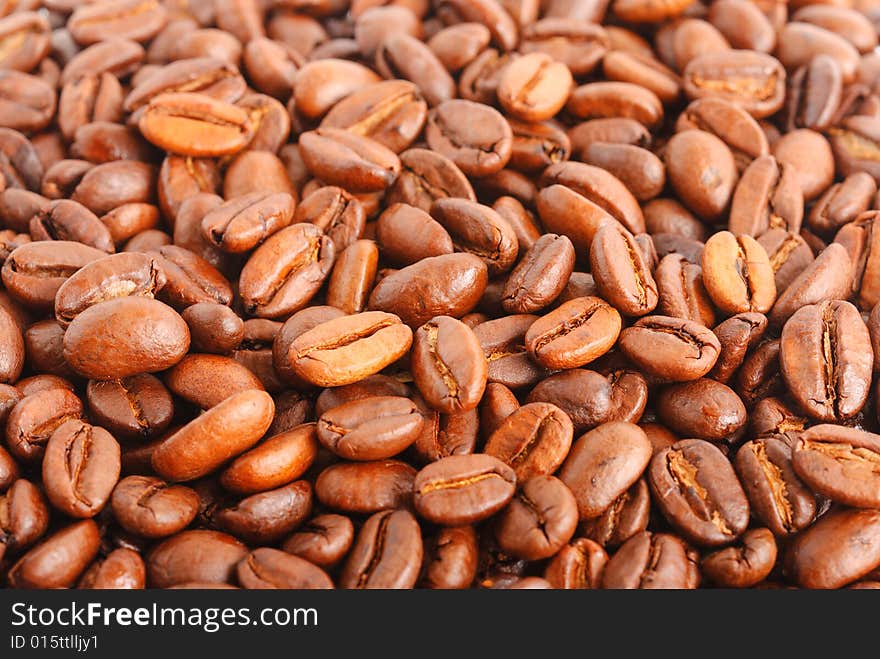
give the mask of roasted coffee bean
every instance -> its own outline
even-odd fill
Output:
[[[745,532],[741,539],[736,545],[713,552],[704,557],[701,562],[701,571],[709,580],[723,587],[741,588],[754,586],[764,580],[771,572],[776,562],[777,552],[776,541],[768,529],[753,529]]]
[[[571,446],[573,435],[572,423],[567,414],[551,403],[535,402],[521,406],[502,421],[489,437],[484,448],[484,452],[498,458],[513,468],[519,481],[523,482],[534,476],[554,473],[562,463]]]
[[[263,545],[273,543],[290,533],[311,515],[313,504],[313,487],[308,481],[300,480],[278,488],[254,494],[233,503],[212,508],[207,513],[211,523],[218,528],[254,545]]]
[[[668,254],[660,260],[653,273],[658,288],[659,302],[658,308],[663,315],[688,319],[708,327],[714,325],[715,315],[712,301],[707,292],[702,280],[702,270],[700,266],[691,263],[678,254]]]
[[[476,522],[491,516],[505,506],[514,495],[516,476],[513,469],[496,458],[483,454],[468,455],[453,455],[434,462],[420,471],[413,482],[414,506],[419,515],[430,522],[446,525],[458,525]]]
[[[880,513],[875,510],[839,509],[828,513],[796,538],[787,548],[785,559],[786,572],[800,587],[816,589],[838,588],[858,580],[875,569],[880,562],[876,537],[880,530]]]
[[[423,546],[418,522],[410,512],[403,510],[379,512],[369,518],[360,531],[340,576],[340,585],[345,588],[368,589],[372,588],[389,589],[408,589],[414,586],[418,578],[423,556]]]
[[[802,270],[777,299],[768,317],[772,326],[781,327],[800,308],[829,300],[842,300],[849,296],[852,286],[852,263],[845,248],[837,243],[832,243],[814,260]]]
[[[395,153],[375,140],[336,128],[320,128],[302,134],[299,141],[300,153],[306,166],[312,174],[332,185],[339,185],[351,192],[371,192],[385,190],[396,180],[401,168],[400,160]]]
[[[756,312],[763,313],[769,311],[776,298],[775,278],[766,252],[760,244],[748,235],[735,236],[730,232],[725,231],[714,235],[706,244],[701,261],[703,273],[703,281],[710,296],[720,309],[728,313]]]
[[[651,459],[651,446],[645,434],[638,426],[623,422],[610,422],[602,425],[584,435],[574,443],[565,462],[559,471],[559,478],[574,492],[579,515],[582,520],[598,517],[613,504],[616,499],[638,480]]]
[[[320,386],[337,386],[351,383],[373,374],[395,361],[409,350],[412,340],[412,331],[394,315],[378,311],[372,311],[342,317],[322,323],[298,336],[291,345],[286,357],[295,374],[307,381]]]
[[[412,507],[413,491],[413,484],[417,471],[408,464],[394,459],[354,463],[340,462],[323,470],[315,482],[315,493],[319,501],[326,507],[349,513],[369,514],[382,510]]]
[[[873,354],[868,331],[855,307],[846,301],[827,301],[818,304],[801,307],[785,324],[782,331],[779,358],[781,371],[791,394],[799,405],[809,416],[824,421],[844,420],[855,416],[863,407],[869,394],[873,365]]]
[[[521,483],[514,497],[505,509],[500,513],[495,526],[495,537],[500,548],[507,553],[528,560],[540,560],[554,555],[570,540],[576,529],[578,520],[578,510],[574,495],[562,481],[550,475],[537,475]]]
[[[671,385],[663,389],[658,393],[655,404],[658,416],[661,421],[680,436],[698,438],[716,442],[735,436],[744,428],[747,419],[745,405],[733,390],[721,383],[709,378],[702,378],[694,381]]]
[[[44,535],[49,525],[49,508],[44,495],[36,485],[24,479],[16,479],[0,497],[0,508],[2,512],[0,548],[0,558],[7,554],[18,553],[28,548]]]
[[[597,589],[601,587],[602,572],[608,560],[608,555],[600,545],[587,538],[576,538],[561,549],[545,568],[544,577],[552,587],[560,589]]]
[[[532,313],[546,307],[559,296],[569,279],[574,268],[575,251],[571,241],[567,237],[554,234],[544,234],[529,249],[508,277],[503,293],[503,303],[505,310],[511,313]]]
[[[396,315],[408,325],[416,328],[436,316],[447,315],[457,318],[473,310],[485,290],[488,280],[487,270],[483,261],[473,254],[458,253],[426,258],[384,277],[375,286],[369,300],[369,309],[387,312]]]
[[[449,414],[458,413],[474,409],[482,396],[487,382],[488,364],[483,356],[480,344],[473,331],[458,320],[445,316],[438,316],[420,327],[414,334],[411,366],[415,383],[428,404],[438,411]]]
[[[149,538],[156,538],[170,536],[181,531],[191,523],[198,513],[199,499],[196,491],[181,485],[171,485],[158,478],[143,476],[128,476],[120,481],[114,489],[110,503],[114,516],[125,529],[134,534]]]
[[[781,297],[794,280],[813,260],[813,253],[801,235],[779,228],[766,231],[757,240],[767,253],[774,276],[778,296]]]
[[[620,332],[621,318],[617,311],[602,299],[595,297],[583,297],[569,301],[533,323],[525,334],[525,344],[531,357],[547,368],[571,368],[585,365],[604,354],[614,345]]]
[[[236,571],[238,582],[246,589],[332,589],[333,584],[330,578],[322,569],[306,560],[282,551],[265,547],[251,551],[238,565]]]
[[[766,117],[781,109],[785,98],[785,71],[780,61],[764,53],[747,50],[728,50],[719,52],[710,52],[697,56],[688,63],[683,72],[683,89],[690,99],[714,97],[729,101],[740,106],[756,118]]]
[[[26,462],[39,462],[44,455],[46,444],[55,430],[67,421],[80,419],[83,412],[82,401],[68,388],[51,387],[24,396],[17,402],[9,413],[6,425],[6,440],[8,448],[15,457]]]
[[[644,531],[630,538],[606,563],[602,578],[602,587],[613,589],[693,589],[698,586],[700,578],[698,563],[698,554],[676,535]]]
[[[744,362],[747,352],[756,347],[765,333],[767,326],[767,318],[761,314],[750,312],[733,315],[712,329],[722,347],[715,365],[709,373],[710,377],[724,384],[728,383],[734,374]]]
[[[695,380],[710,372],[717,361],[721,348],[718,338],[708,329],[697,323],[685,319],[662,316],[646,316],[621,332],[619,345],[621,350],[631,361],[653,377],[669,381],[684,381]]]
[[[120,469],[120,447],[116,440],[105,429],[77,420],[69,420],[55,429],[47,443],[42,465],[43,482],[47,496],[51,504],[71,517],[80,518],[93,517],[105,506],[119,477]]]
[[[718,219],[725,211],[731,198],[737,179],[736,166],[732,152],[722,140],[711,133],[700,130],[685,130],[674,135],[667,144],[665,150],[665,160],[670,183],[686,206],[704,220],[711,221]]]
[[[82,572],[86,569],[98,553],[100,544],[99,528],[94,521],[87,519],[72,524],[58,531],[22,556],[9,570],[8,582],[11,588],[37,589],[68,588],[73,586]]]
[[[425,133],[426,139],[430,148],[447,157],[467,175],[484,176],[500,171],[511,158],[513,136],[509,125],[501,114],[492,108],[466,100],[450,100],[442,103],[429,112]]]
[[[192,582],[208,584],[223,584],[232,582],[235,577],[237,564],[248,555],[248,550],[244,545],[231,536],[217,531],[205,530],[187,530],[172,536],[151,550],[146,558],[148,578],[148,583],[153,587],[164,588]]]
[[[812,490],[833,500],[850,506],[862,508],[876,508],[880,493],[878,480],[880,473],[877,466],[880,462],[880,436],[852,428],[822,424],[807,429],[797,437],[792,448],[792,464],[797,474]]]
[[[742,172],[753,160],[769,153],[767,137],[756,120],[739,105],[723,98],[712,96],[705,96],[692,102],[679,117],[676,126],[677,131],[696,129],[711,133],[722,140],[728,147],[733,155],[738,171]]]
[[[299,556],[321,567],[329,568],[337,564],[345,555],[351,546],[354,539],[354,526],[348,518],[340,515],[324,514],[312,518],[308,523],[301,527],[284,542],[283,550],[290,554]]]
[[[415,404],[407,398],[378,396],[349,402],[329,410],[318,419],[317,436],[322,445],[340,456],[351,460],[366,461],[388,458],[400,453],[413,443],[421,432],[424,420]]]
[[[653,456],[648,473],[648,480],[658,506],[668,521],[693,543],[708,547],[728,544],[743,533],[749,521],[749,504],[735,473],[724,454],[712,444],[698,439],[690,439],[681,441]]]
[[[745,169],[733,195],[728,223],[729,231],[737,235],[742,234],[759,237],[770,229],[782,229],[795,233],[799,232],[803,215],[803,194],[793,169],[785,163],[779,163],[772,155],[758,157]]]
[[[629,316],[642,316],[649,313],[655,309],[659,300],[657,286],[649,267],[634,238],[627,230],[615,224],[610,224],[598,229],[590,246],[590,266],[599,294],[610,301],[614,307]]]
[[[158,474],[171,481],[183,481],[192,480],[209,473],[228,460],[242,453],[258,442],[270,425],[274,411],[274,403],[267,393],[257,390],[250,390],[234,394],[192,421],[162,442],[152,454],[152,464]]]

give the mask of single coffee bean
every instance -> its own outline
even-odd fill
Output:
[[[573,425],[574,432],[581,433],[610,420],[614,410],[614,388],[609,380],[598,373],[584,369],[570,369],[545,378],[535,385],[526,399],[527,403],[541,402],[555,405],[568,415]],[[637,399],[639,395],[634,395],[632,399]]]
[[[587,538],[576,538],[562,548],[551,560],[545,569],[544,577],[552,587],[560,589],[597,589],[601,587],[601,579],[604,568],[608,560],[608,555],[600,545]]]
[[[38,462],[43,457],[46,445],[53,432],[67,421],[80,419],[83,413],[82,401],[69,389],[57,386],[37,391],[21,398],[10,411],[6,424],[6,440],[8,448],[15,457],[26,462]]]
[[[418,578],[423,556],[423,546],[418,522],[410,512],[403,510],[379,512],[370,517],[361,529],[340,576],[340,587],[357,589],[382,588],[408,589],[414,586]]]
[[[424,421],[416,406],[408,399],[396,397],[383,397],[379,396],[352,401],[329,410],[320,417],[317,427],[317,436],[322,445],[344,458],[362,461],[388,458],[401,452],[414,442],[421,431]]]
[[[315,493],[320,503],[329,508],[347,513],[370,514],[381,510],[403,508],[411,509],[413,496],[413,484],[417,471],[408,464],[394,460],[380,460],[376,461],[352,463],[342,462],[329,466],[320,473],[315,483]]]
[[[320,567],[327,568],[333,567],[346,555],[354,540],[354,527],[350,519],[341,515],[329,514],[324,514],[314,517],[302,526],[283,543],[282,548],[285,552],[301,557]]]
[[[646,316],[622,331],[620,337],[620,348],[624,355],[648,374],[661,380],[676,381],[696,380],[709,372],[716,363],[721,347],[717,337],[708,329],[692,321],[664,316]],[[686,355],[686,361],[681,360]]]
[[[614,308],[598,297],[583,297],[569,301],[533,323],[525,334],[525,343],[530,356],[547,368],[571,368],[584,365],[603,355],[614,345],[620,332],[621,322],[620,316]]]
[[[505,310],[511,313],[531,313],[544,308],[559,296],[566,284],[574,267],[575,251],[571,241],[567,237],[554,234],[543,234],[524,255],[507,280],[503,293],[503,303]]]
[[[170,481],[183,481],[192,480],[210,473],[225,462],[245,451],[258,442],[270,425],[274,411],[274,403],[267,393],[257,390],[248,390],[233,395],[195,419],[162,442],[152,454],[152,464],[158,474]]]
[[[736,545],[715,551],[704,557],[701,562],[702,573],[712,582],[724,587],[743,588],[751,587],[763,581],[771,572],[776,562],[777,548],[773,535],[768,529],[753,529],[746,531]]]
[[[465,174],[477,177],[499,172],[511,158],[513,136],[509,125],[501,114],[491,107],[465,100],[447,100],[429,112],[425,133],[426,139],[430,148],[447,157]]]
[[[415,333],[413,342],[412,369],[415,382],[428,404],[438,411],[449,414],[475,409],[483,393],[487,380],[488,365],[477,337],[472,330],[456,319],[446,316],[438,316],[420,327]]]
[[[42,465],[43,482],[47,496],[54,507],[75,518],[86,518],[95,516],[106,504],[119,477],[120,469],[120,447],[116,440],[105,429],[76,420],[70,420],[58,427],[52,434],[47,443]]]
[[[537,475],[521,483],[509,505],[500,513],[495,525],[495,537],[501,549],[510,554],[529,560],[540,560],[553,556],[571,539],[577,527],[578,510],[574,495],[562,481],[550,475]]]
[[[158,478],[145,476],[128,476],[120,481],[114,488],[110,503],[114,516],[126,530],[137,535],[149,538],[158,538],[173,535],[181,531],[191,523],[198,513],[199,499],[195,491],[182,485],[171,485]]]
[[[796,538],[787,548],[785,559],[786,571],[801,587],[823,589],[841,587],[857,580],[874,570],[880,562],[879,544],[876,539],[880,529],[880,513],[875,510],[839,509],[828,513]]]
[[[238,107],[202,94],[186,93],[162,93],[150,99],[139,119],[138,126],[146,139],[160,148],[186,156],[213,157],[236,153],[246,145],[252,136],[252,130],[247,113]]]
[[[851,418],[863,408],[869,394],[873,365],[873,354],[868,331],[856,308],[850,303],[840,300],[802,307],[785,323],[781,337],[779,362],[782,374],[794,399],[807,414],[819,420],[832,421]]]
[[[289,534],[311,515],[313,504],[313,489],[311,483],[303,479],[281,487],[254,494],[233,503],[211,508],[208,513],[211,524],[253,545],[263,545],[276,542]]]
[[[602,425],[584,435],[574,443],[568,457],[559,472],[559,477],[573,492],[577,501],[580,519],[591,519],[600,515],[641,476],[651,457],[651,447],[643,431],[633,424],[618,422],[610,422]]]
[[[722,383],[727,384],[745,360],[747,352],[755,348],[764,335],[767,327],[767,318],[762,314],[747,312],[729,317],[712,330],[719,341],[721,348],[716,364],[709,373],[709,377]]]
[[[465,589],[471,585],[476,575],[478,555],[477,534],[472,526],[441,528],[434,539],[425,549],[426,555],[423,570],[422,586],[434,589]]]
[[[699,555],[679,538],[670,534],[644,531],[630,538],[611,558],[605,566],[602,578],[602,587],[608,589],[692,589],[698,587],[700,575],[698,564]]]
[[[369,192],[386,190],[396,180],[401,168],[400,160],[395,153],[375,140],[340,129],[324,127],[301,134],[299,143],[300,153],[306,166],[312,174],[332,185],[338,185],[352,192]]]
[[[768,316],[771,326],[780,327],[799,309],[805,306],[812,305],[828,300],[840,300],[848,297],[852,287],[852,264],[845,247],[833,242],[795,278],[778,298]]]
[[[484,448],[484,452],[501,460],[513,468],[519,481],[523,482],[534,476],[554,473],[562,463],[569,451],[573,436],[572,423],[567,414],[551,403],[535,402],[521,406],[501,422],[498,427],[489,437]]]
[[[739,105],[721,97],[705,96],[690,103],[677,120],[676,131],[696,129],[711,133],[723,141],[729,147],[740,174],[755,159],[770,153],[767,137],[756,120]]]
[[[151,587],[165,588],[190,582],[209,584],[225,584],[233,582],[237,564],[248,555],[248,550],[244,545],[230,535],[216,531],[206,530],[187,530],[170,537],[151,550],[147,556],[147,564],[148,582]]]
[[[764,53],[747,50],[728,50],[717,52],[708,52],[692,59],[683,70],[683,89],[690,99],[713,97],[729,101],[741,107],[757,118],[764,118],[781,109],[785,98],[785,71],[780,61]]]
[[[0,497],[0,508],[2,512],[0,548],[0,557],[12,552],[19,553],[32,545],[44,535],[49,525],[49,506],[40,488],[25,479],[16,479]]]
[[[291,344],[286,357],[295,373],[306,381],[322,386],[337,386],[352,383],[377,372],[395,361],[409,350],[412,340],[412,331],[393,314],[376,311],[370,311],[324,322],[298,336]]]
[[[415,508],[420,516],[431,522],[447,525],[458,525],[476,522],[491,516],[506,505],[514,495],[516,478],[514,470],[493,456],[481,454],[449,456],[427,466],[419,472],[413,484]]]
[[[602,296],[611,302],[616,309],[629,316],[642,316],[649,313],[655,309],[659,300],[657,285],[645,260],[633,236],[625,229],[616,225],[610,224],[598,230],[590,247],[590,264],[597,288]]]
[[[721,383],[708,377],[692,381],[668,386],[659,392],[655,403],[658,416],[663,423],[681,436],[697,438],[715,442],[719,442],[736,435],[743,430],[747,420],[746,408],[742,401],[733,390]]]
[[[702,440],[688,438],[654,455],[648,473],[648,480],[658,506],[668,521],[691,541],[702,546],[715,546],[727,544],[741,535],[747,526],[749,518],[748,500],[728,460],[718,448]]]
[[[880,436],[852,428],[823,424],[809,428],[798,436],[792,448],[792,465],[799,476],[812,490],[840,503],[859,508],[876,508],[880,490],[878,465],[880,465]]]
[[[690,263],[683,257],[677,254],[668,254],[660,260],[654,272],[654,277],[658,287],[659,303],[658,308],[663,315],[688,319],[708,327],[714,325],[715,317],[713,304],[702,281],[702,268],[698,265]]]
[[[58,531],[22,556],[9,570],[8,581],[10,587],[31,589],[68,588],[73,586],[80,575],[98,554],[100,543],[98,526],[90,518],[72,524]]]
[[[486,288],[488,280],[487,270],[483,261],[473,254],[457,253],[427,258],[384,277],[376,284],[371,294],[368,307],[372,310],[382,311],[397,315],[407,325],[417,328],[434,317],[446,315],[458,318],[473,310]]]
[[[271,436],[255,447],[237,457],[220,475],[220,483],[225,489],[238,494],[251,494],[279,487],[295,480],[304,474],[314,461],[318,451],[314,424],[303,424]]]
[[[793,169],[785,163],[779,163],[772,155],[758,157],[745,169],[733,195],[728,226],[730,233],[760,236],[770,229],[782,229],[796,233],[800,230],[803,213],[803,194]]]
[[[64,337],[64,356],[73,368],[83,376],[99,379],[113,379],[145,372],[161,371],[181,360],[189,346],[189,331],[182,319],[169,307],[157,301],[139,297],[125,297],[106,301],[92,306],[78,315],[70,325]]]
[[[731,233],[726,231],[717,233],[707,241],[702,257],[703,281],[710,296],[719,308],[728,313],[738,313],[750,311],[763,313],[769,311],[776,297],[775,281],[767,254],[758,242],[747,235],[735,236]]]
[[[274,549],[263,547],[252,551],[237,565],[236,571],[238,582],[246,589],[333,589],[333,583],[329,576],[319,567],[302,558]]]

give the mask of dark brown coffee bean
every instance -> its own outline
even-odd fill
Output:
[[[753,529],[746,531],[736,545],[713,552],[704,557],[701,562],[702,573],[711,581],[722,587],[744,588],[754,586],[768,577],[776,562],[777,552],[776,542],[771,532],[766,529]]]
[[[6,439],[8,448],[16,458],[29,462],[38,462],[43,456],[47,442],[55,429],[70,420],[77,420],[82,416],[83,408],[81,401],[70,389],[54,387],[35,392],[22,398],[12,409],[6,422]]]
[[[833,500],[853,507],[864,508],[876,508],[880,491],[878,487],[880,456],[880,436],[852,428],[822,424],[810,428],[799,435],[792,448],[792,465],[799,476],[812,490]]]
[[[714,325],[715,315],[712,301],[708,294],[702,281],[702,270],[700,266],[690,263],[680,255],[670,253],[661,259],[653,274],[657,285],[659,297],[659,310],[663,315],[688,319],[708,327]]]
[[[454,161],[439,153],[421,148],[412,148],[400,154],[401,168],[400,174],[388,193],[387,200],[388,204],[405,203],[416,207],[428,212],[434,200],[447,197],[459,197],[475,201],[476,197],[469,181]]]
[[[577,526],[578,510],[574,495],[562,481],[550,475],[539,475],[522,482],[510,503],[499,515],[495,524],[494,534],[500,548],[507,553],[529,560],[540,560],[556,554],[571,538]]]
[[[692,59],[684,69],[683,78],[684,91],[690,99],[717,97],[738,105],[757,118],[767,117],[782,108],[785,96],[785,72],[780,61],[764,53],[746,50],[708,52]]]
[[[602,578],[602,587],[608,589],[692,589],[698,587],[699,581],[698,554],[676,536],[664,533],[654,533],[645,531],[630,538],[611,558],[605,566]]]
[[[0,558],[7,554],[18,553],[28,548],[44,535],[49,525],[49,507],[45,497],[39,487],[24,479],[17,479],[9,485],[4,494],[0,495],[0,509],[2,513],[0,548]]]
[[[286,552],[303,558],[321,567],[328,568],[333,567],[346,555],[354,540],[354,526],[348,518],[340,515],[330,514],[325,514],[314,517],[300,528],[285,541],[282,547]]]
[[[876,537],[880,531],[880,513],[875,510],[841,509],[828,513],[793,541],[787,548],[785,559],[786,571],[794,581],[802,587],[819,589],[838,588],[857,580],[874,570],[880,562]]]
[[[668,521],[694,543],[704,546],[715,546],[727,544],[741,535],[748,523],[749,517],[748,501],[730,464],[718,448],[702,440],[688,439],[679,442],[655,455],[651,461],[648,480],[658,506]]]
[[[728,383],[745,360],[747,352],[756,347],[764,335],[767,327],[767,318],[761,314],[747,312],[732,316],[715,327],[713,331],[719,341],[721,348],[716,364],[709,373],[710,377],[724,384]]]
[[[502,115],[490,107],[465,100],[448,100],[429,112],[425,135],[430,147],[449,159],[467,175],[484,176],[500,171],[510,159],[512,151],[512,131]]]
[[[333,589],[332,580],[322,569],[306,560],[282,551],[265,547],[250,552],[238,565],[236,571],[238,582],[246,589]]]
[[[280,318],[285,317],[305,306],[318,290],[330,272],[336,255],[334,244],[315,225],[307,223],[297,223],[275,233],[252,254],[242,269],[239,284],[239,290],[248,313],[266,318]]]
[[[590,247],[590,258],[591,270],[600,294],[612,303],[614,307],[626,315],[635,316],[642,316],[649,313],[655,309],[659,300],[657,285],[645,260],[633,236],[626,229],[614,224],[610,224],[598,230]]]
[[[326,507],[348,513],[369,514],[382,510],[412,507],[413,491],[413,483],[417,472],[414,468],[403,462],[392,460],[381,460],[372,462],[350,463],[342,462],[331,466],[322,471],[315,482],[315,493],[319,501]]]
[[[559,472],[559,478],[570,487],[576,498],[580,519],[591,519],[600,515],[641,476],[651,457],[651,447],[643,431],[633,424],[618,422],[611,422],[602,425],[584,435],[574,443],[568,457]]]
[[[534,402],[522,406],[501,422],[496,430],[489,436],[484,449],[485,453],[498,458],[513,468],[519,481],[523,482],[534,476],[554,473],[562,463],[571,446],[573,434],[572,424],[567,414],[551,403]]]
[[[143,476],[128,476],[120,481],[112,491],[111,506],[114,516],[123,527],[130,532],[143,537],[152,538],[166,537],[181,531],[192,522],[198,511],[199,499],[195,491],[187,487],[179,485],[171,485],[158,478]]]
[[[745,169],[733,195],[728,224],[729,232],[759,237],[769,229],[782,229],[795,233],[799,232],[803,215],[803,195],[794,170],[787,164],[776,161],[774,157],[768,155],[757,158]]]
[[[439,316],[422,325],[414,334],[411,368],[416,385],[428,404],[440,412],[451,414],[474,409],[482,396],[486,385],[488,368],[480,343],[472,330],[456,319],[446,316]]]
[[[8,581],[10,587],[30,589],[68,588],[73,586],[80,575],[88,566],[98,553],[100,544],[99,530],[94,521],[87,519],[72,524],[58,531],[22,556],[9,570]]]
[[[843,420],[852,417],[862,409],[869,393],[873,366],[873,355],[868,331],[855,307],[846,301],[831,301],[802,307],[786,322],[781,335],[779,362],[782,374],[792,395],[802,409],[810,416],[823,421]]]
[[[476,575],[478,554],[477,535],[472,526],[462,526],[441,529],[426,550],[426,555],[424,563],[422,585],[434,589],[464,589],[471,585]]]
[[[619,344],[622,352],[648,374],[660,379],[674,381],[696,380],[709,372],[715,364],[721,349],[718,339],[710,330],[692,321],[664,316],[649,316],[639,320],[632,326],[622,331]],[[683,355],[687,355],[687,361],[682,360]]]
[[[252,545],[263,545],[273,543],[289,534],[311,515],[313,504],[313,489],[311,483],[303,479],[278,488],[254,494],[236,502],[210,509],[208,515],[212,524]]]
[[[245,546],[230,535],[216,531],[204,530],[187,530],[170,537],[151,550],[147,557],[148,582],[151,587],[162,588],[193,582],[208,584],[225,584],[234,581],[237,565],[249,552]]]
[[[457,525],[470,523],[487,518],[505,506],[513,497],[516,479],[513,469],[494,457],[482,454],[449,456],[427,466],[419,472],[413,484],[415,507],[421,517],[429,521],[446,525]]]
[[[780,229],[771,229],[758,237],[758,241],[767,253],[774,276],[778,296],[781,297],[785,291],[794,280],[813,260],[813,253],[803,238],[798,234]]]
[[[332,185],[338,185],[352,192],[369,192],[385,190],[392,184],[399,174],[401,167],[400,160],[394,152],[374,140],[338,128],[320,128],[301,135],[299,143],[301,155],[306,166],[312,174]]]
[[[408,589],[414,586],[418,578],[423,552],[422,540],[418,523],[412,514],[404,510],[378,512],[369,518],[360,531],[340,577],[340,586],[347,588],[357,588]]]
[[[114,438],[104,429],[76,420],[71,420],[59,426],[52,434],[47,443],[42,465],[43,481],[47,496],[54,507],[75,518],[93,517],[105,506],[119,477],[120,469],[120,447]]]

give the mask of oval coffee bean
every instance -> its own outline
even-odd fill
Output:
[[[413,484],[415,508],[419,515],[430,522],[446,525],[456,525],[472,523],[489,517],[505,506],[514,495],[516,479],[513,469],[494,457],[482,454],[449,456],[430,464],[419,472]]]

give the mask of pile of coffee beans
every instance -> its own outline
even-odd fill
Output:
[[[21,0],[4,4],[0,25],[0,525],[0,586],[18,588],[513,588],[880,587],[880,308],[880,0]]]

